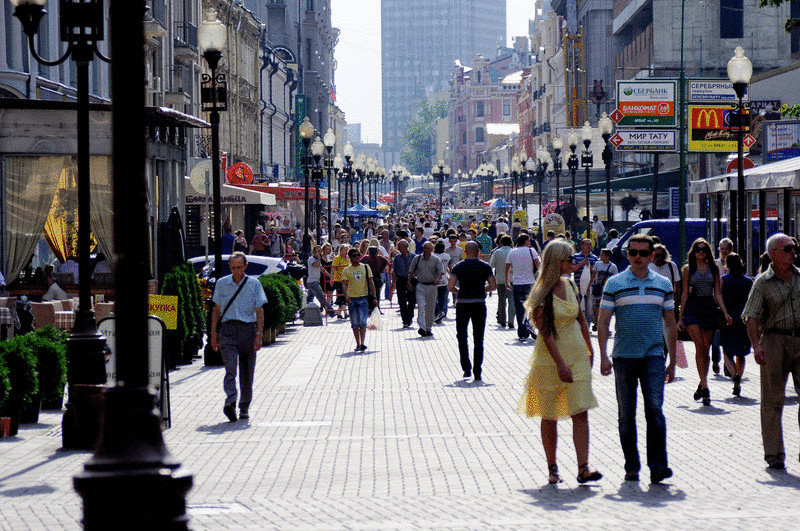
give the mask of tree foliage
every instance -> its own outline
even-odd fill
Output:
[[[637,196],[630,194],[619,200],[621,208],[622,208],[625,214],[626,222],[628,221],[630,212],[639,204],[639,200]]]
[[[407,123],[403,132],[403,140],[406,147],[401,154],[401,160],[412,174],[420,174],[427,173],[432,164],[432,158],[434,151],[430,135],[430,125],[438,118],[442,118],[448,116],[448,100],[442,99],[435,102],[422,102],[414,118]]]
[[[791,3],[791,0],[760,0],[760,8],[769,7],[778,7],[785,3]],[[800,28],[800,18],[795,18],[791,17],[786,20],[784,28],[787,33],[791,31],[796,28]]]

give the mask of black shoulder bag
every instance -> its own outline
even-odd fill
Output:
[[[218,332],[221,328],[222,324],[222,320],[224,316],[245,285],[248,281],[248,277],[246,275],[242,283],[236,291],[233,296],[228,302],[223,310],[223,311],[218,320],[217,327]]]

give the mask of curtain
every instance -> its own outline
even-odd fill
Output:
[[[114,223],[112,177],[112,159],[108,156],[92,156],[90,175],[91,184],[90,195],[90,209],[91,229],[103,253],[112,267],[116,264],[117,256],[114,251]]]
[[[77,256],[77,219],[78,207],[77,184],[77,175],[73,160],[67,159],[67,165],[60,172],[56,188],[44,227],[43,235],[59,262],[64,263],[68,258]]]
[[[5,161],[6,214],[6,252],[5,274],[7,283],[11,283],[18,277],[20,272],[28,263],[41,236],[47,218],[50,212],[56,187],[63,169],[70,165],[69,157],[26,157],[6,156]]]

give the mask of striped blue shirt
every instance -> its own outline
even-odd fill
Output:
[[[674,310],[673,290],[671,281],[650,270],[646,279],[640,279],[628,267],[625,271],[607,280],[600,304],[600,308],[610,309],[615,315],[615,333],[612,357],[631,358],[642,358],[648,356],[663,356],[663,312]]]

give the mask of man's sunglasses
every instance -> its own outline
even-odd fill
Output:
[[[628,255],[632,257],[636,256],[637,254],[641,257],[645,258],[650,256],[652,253],[652,251],[648,249],[641,249],[637,250],[628,248]]]
[[[787,245],[782,248],[783,252],[787,253],[788,254],[794,252],[798,252],[799,248],[798,246],[791,244]]]

